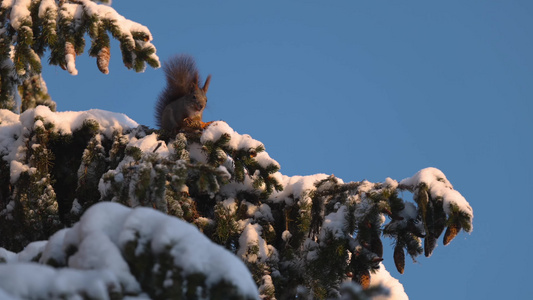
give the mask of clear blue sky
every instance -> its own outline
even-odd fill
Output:
[[[401,281],[411,299],[533,299],[531,279],[533,238],[531,221],[533,210],[533,19],[533,1],[191,1],[166,1],[114,0],[113,7],[126,17],[150,27],[161,60],[182,52],[194,55],[203,75],[212,74],[205,120],[224,120],[238,132],[248,134],[264,143],[269,154],[281,164],[285,175],[334,174],[346,181],[368,180],[377,182],[389,177],[400,180],[425,167],[439,167],[474,208],[474,232],[470,235],[462,233],[448,246],[439,245],[431,258],[420,257],[417,264],[407,263],[404,276],[396,273],[390,248],[384,262],[392,275]],[[121,52],[114,43],[109,75],[100,75],[94,59],[86,54],[78,58],[79,76],[72,76],[57,67],[45,68],[44,73],[50,93],[61,111],[96,108],[125,113],[138,122],[153,127],[153,105],[164,84],[162,71],[150,69],[139,75],[122,67]]]

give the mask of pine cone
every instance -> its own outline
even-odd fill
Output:
[[[110,57],[110,51],[109,47],[104,47],[98,52],[97,57],[97,64],[98,68],[102,73],[107,74],[109,73],[109,69],[108,69]]]
[[[447,227],[443,240],[443,243],[444,245],[448,245],[457,235],[461,228],[460,224],[454,223]]]
[[[403,248],[397,244],[395,247],[394,252],[394,261],[397,269],[400,274],[402,274],[404,273],[405,261],[405,254]]]
[[[431,256],[433,251],[436,247],[437,242],[437,238],[432,234],[429,234],[424,240],[424,253],[426,257],[430,257]]]
[[[369,270],[366,270],[366,269],[359,272],[355,279],[356,279],[355,281],[360,284],[363,289],[367,289],[370,285],[370,274]]]
[[[418,192],[417,195],[418,196],[416,200],[418,202],[419,206],[422,206],[426,207],[429,201],[429,197],[428,193],[426,189],[421,188]]]

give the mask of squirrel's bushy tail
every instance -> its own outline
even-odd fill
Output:
[[[198,86],[199,82],[199,73],[194,58],[189,55],[182,54],[182,55],[175,56],[165,63],[163,68],[166,76],[167,85],[167,89],[170,89],[174,93],[184,95],[193,93]]]

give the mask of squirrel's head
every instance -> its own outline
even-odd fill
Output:
[[[205,108],[207,103],[207,98],[206,94],[208,90],[211,78],[211,75],[209,75],[206,80],[203,87],[201,89],[198,85],[198,78],[193,85],[192,92],[186,96],[190,99],[184,103],[187,103],[187,108],[189,117],[192,116],[200,116]]]

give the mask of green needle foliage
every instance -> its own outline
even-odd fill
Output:
[[[180,133],[172,138],[163,139],[157,131],[141,126],[134,128],[109,127],[116,123],[88,118],[68,126],[73,131],[65,133],[61,119],[44,106],[27,111],[16,121],[0,124],[0,134],[10,141],[7,147],[0,149],[0,192],[0,228],[9,230],[10,234],[0,234],[0,246],[18,252],[31,241],[44,240],[59,229],[76,223],[86,210],[96,203],[104,201],[118,202],[130,207],[150,207],[193,224],[209,239],[221,245],[241,259],[249,269],[262,295],[267,298],[313,297],[318,299],[339,298],[342,291],[353,292],[344,282],[351,281],[364,287],[359,298],[377,291],[368,286],[371,277],[383,267],[383,235],[392,238],[395,248],[393,260],[400,273],[404,273],[406,252],[414,259],[425,251],[428,257],[447,226],[443,244],[449,243],[461,229],[472,231],[472,209],[452,196],[458,195],[438,169],[428,168],[399,183],[389,178],[379,184],[366,181],[345,183],[335,176],[320,175],[287,177],[280,174],[278,163],[269,157],[263,145],[247,136],[236,133],[224,122],[214,122],[203,131]],[[406,201],[400,198],[402,191],[413,191],[415,201]],[[15,120],[13,112],[1,111],[7,120]],[[149,266],[142,266],[144,277],[148,278]]]
[[[17,111],[16,97],[19,92],[22,100],[20,111],[40,105],[46,105],[55,110],[55,103],[51,101],[41,76],[41,59],[46,51],[50,51],[49,60],[50,65],[57,65],[74,75],[78,72],[75,66],[75,58],[84,52],[87,35],[90,40],[89,55],[96,58],[97,66],[102,73],[107,74],[110,56],[110,36],[119,41],[124,65],[129,69],[133,69],[137,72],[142,72],[147,64],[155,68],[160,66],[155,47],[151,44],[152,36],[147,28],[123,17],[108,5],[100,4],[87,0],[10,0],[1,2],[0,9],[0,108]]]

